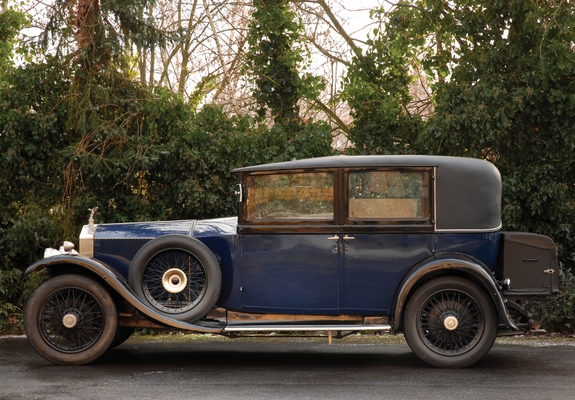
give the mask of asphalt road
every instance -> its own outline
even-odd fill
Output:
[[[429,367],[414,356],[402,340],[361,336],[334,341],[330,347],[326,339],[264,338],[236,339],[188,335],[156,338],[132,338],[116,349],[110,351],[93,365],[70,367],[53,365],[38,356],[23,337],[0,337],[0,399],[234,399],[489,399],[575,399],[575,339],[547,340],[499,339],[488,355],[474,367],[458,370],[444,370]]]

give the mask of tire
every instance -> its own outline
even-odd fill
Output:
[[[129,339],[133,333],[134,333],[135,329],[134,327],[124,326],[119,326],[117,330],[116,334],[109,348],[110,349],[112,349],[119,346]]]
[[[416,290],[406,307],[404,317],[405,338],[413,352],[424,361],[432,366],[444,368],[463,368],[474,364],[487,354],[494,342],[497,332],[497,316],[493,303],[485,291],[475,284],[467,280],[456,277],[449,277],[432,280]]]
[[[102,355],[110,346],[115,336],[118,325],[118,317],[116,307],[110,295],[100,284],[89,278],[79,275],[62,275],[50,279],[37,288],[30,297],[25,308],[24,318],[25,330],[29,341],[33,347],[42,357],[56,364],[76,365],[90,363]]]
[[[165,235],[148,242],[137,253],[132,261],[129,272],[129,283],[133,290],[144,303],[158,312],[167,317],[183,321],[194,322],[204,317],[214,306],[219,297],[221,288],[221,271],[216,258],[209,248],[196,239],[181,235]]]

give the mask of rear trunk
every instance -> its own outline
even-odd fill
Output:
[[[520,232],[502,232],[498,266],[496,273],[497,279],[503,281],[508,278],[511,282],[508,288],[504,288],[503,295],[508,298],[518,300],[524,298],[543,297],[558,293],[558,270],[556,248],[554,242],[546,236]]]

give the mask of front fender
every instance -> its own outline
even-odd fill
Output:
[[[457,271],[473,277],[477,280],[490,295],[495,305],[498,312],[505,324],[515,330],[518,329],[509,315],[503,298],[500,291],[499,286],[491,273],[479,264],[469,260],[454,258],[448,258],[431,261],[423,264],[412,270],[404,280],[396,297],[395,304],[393,310],[393,331],[399,330],[404,307],[408,297],[418,282],[429,274],[446,271]]]
[[[46,268],[56,269],[57,266],[72,266],[83,269],[95,274],[105,281],[108,285],[118,293],[130,304],[143,314],[157,322],[178,329],[189,330],[204,333],[218,333],[222,332],[222,328],[209,327],[192,324],[166,317],[142,303],[128,284],[127,280],[111,267],[104,263],[93,259],[75,255],[60,255],[43,259],[29,266],[24,273],[25,276],[33,272],[40,271]]]

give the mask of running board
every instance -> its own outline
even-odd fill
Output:
[[[320,324],[312,325],[305,325],[301,324],[295,325],[267,325],[247,324],[245,325],[235,325],[227,326],[223,329],[222,333],[231,332],[300,332],[327,331],[380,331],[391,332],[391,326],[387,324],[381,325],[324,325]]]

